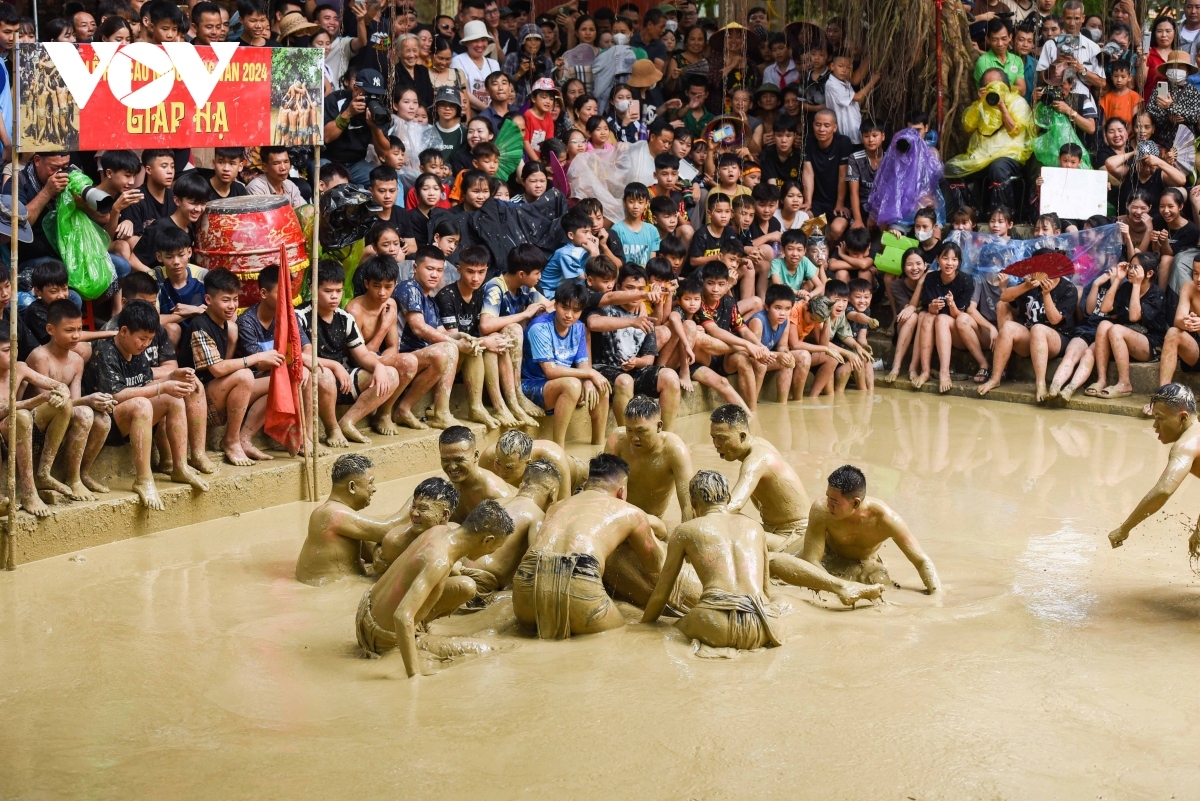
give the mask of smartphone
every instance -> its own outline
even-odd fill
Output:
[[[1168,84],[1163,81],[1159,81],[1156,86],[1156,97],[1166,99],[1169,97]]]
[[[716,143],[721,142],[734,136],[734,131],[731,125],[725,125],[712,131],[712,140]]]

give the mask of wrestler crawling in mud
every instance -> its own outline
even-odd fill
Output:
[[[814,565],[821,565],[829,574],[842,579],[871,585],[900,586],[892,581],[878,552],[886,540],[892,540],[916,569],[929,595],[939,593],[940,585],[932,560],[925,554],[901,517],[881,500],[867,496],[865,475],[857,467],[846,465],[835,470],[829,477],[826,495],[812,504],[800,558]]]
[[[329,498],[310,515],[307,536],[297,561],[295,578],[304,583],[319,586],[329,581],[335,581],[349,575],[364,575],[360,554],[361,541],[380,542],[389,531],[403,521],[407,514],[405,510],[385,520],[378,520],[359,513],[370,504],[375,491],[373,465],[369,458],[360,454],[345,454],[336,460],[332,469],[332,486]]]
[[[443,471],[459,493],[459,501],[451,516],[451,521],[460,522],[481,502],[488,499],[504,500],[511,497],[516,493],[501,477],[479,466],[480,455],[474,434],[468,426],[456,425],[445,429],[439,437],[439,459]]]
[[[689,502],[688,483],[693,473],[689,450],[680,437],[673,433],[664,432],[659,402],[646,396],[636,396],[627,403],[625,410],[625,426],[609,436],[604,452],[619,456],[628,464],[630,472],[628,501],[649,514],[662,518],[668,508],[672,494],[677,496],[683,521],[691,520],[692,512]]]
[[[664,558],[657,539],[666,538],[662,521],[627,502],[629,469],[622,459],[608,454],[594,456],[589,465],[589,479],[581,492],[552,506],[538,530],[529,534],[529,548],[513,577],[513,610],[519,624],[536,629],[541,639],[565,639],[573,635],[596,633],[625,625],[625,619],[605,590],[604,581],[606,574],[614,588],[642,583],[651,588],[655,585]],[[628,555],[618,550],[627,543]],[[641,605],[650,600],[647,590]]]
[[[556,498],[561,500],[571,496],[576,488],[581,487],[587,480],[587,465],[582,460],[568,455],[564,449],[551,440],[535,440],[519,429],[509,429],[502,433],[495,444],[485,449],[479,461],[480,466],[495,473],[512,487],[520,487],[528,465],[535,460],[544,460],[552,464],[560,476],[560,488]]]
[[[742,515],[729,513],[730,492],[726,480],[719,472],[705,470],[697,473],[689,484],[690,501],[696,517],[676,528],[669,539],[664,566],[642,619],[643,624],[654,622],[662,613],[685,561],[693,566],[704,589],[699,600],[675,625],[684,635],[711,647],[745,650],[781,644],[765,605],[769,596],[769,564],[765,533],[758,523]]]
[[[878,599],[885,588],[878,584],[865,585],[840,579],[828,573],[818,562],[812,563],[795,556],[803,546],[809,501],[799,477],[773,446],[764,439],[750,435],[748,414],[742,406],[726,403],[710,415],[710,433],[717,453],[727,461],[742,461],[742,466],[728,505],[729,513],[740,513],[751,500],[760,513],[767,538],[771,576],[792,585],[835,593],[843,604],[853,606],[857,601]]]
[[[1160,388],[1152,397],[1150,402],[1154,429],[1160,442],[1170,445],[1167,465],[1154,486],[1141,500],[1125,521],[1108,535],[1112,548],[1121,547],[1133,529],[1145,519],[1160,510],[1181,485],[1189,473],[1200,477],[1200,427],[1196,426],[1197,410],[1194,394],[1188,387],[1173,382]],[[1189,554],[1193,560],[1200,559],[1200,520],[1188,541]]]
[[[496,501],[486,500],[478,505],[460,525],[437,526],[420,535],[362,597],[356,616],[356,633],[358,643],[368,655],[377,656],[392,648],[399,648],[409,677],[418,674],[419,660],[415,633],[438,617],[450,614],[476,595],[476,585],[470,577],[451,574],[452,568],[461,558],[479,559],[501,547],[513,531],[513,520]]]

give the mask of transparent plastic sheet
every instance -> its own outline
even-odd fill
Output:
[[[1074,125],[1067,116],[1045,104],[1039,103],[1035,109],[1034,115],[1036,124],[1044,132],[1033,140],[1033,154],[1041,165],[1054,167],[1058,166],[1059,153],[1062,146],[1069,143],[1078,145],[1083,152],[1081,168],[1091,170],[1091,163],[1087,150],[1078,136]]]
[[[607,109],[609,97],[613,86],[620,82],[630,74],[636,57],[630,45],[615,45],[597,54],[592,64],[594,94],[597,98],[600,113],[604,114]]]
[[[1082,231],[1026,240],[1007,239],[991,234],[954,230],[946,237],[946,241],[958,244],[963,253],[961,269],[972,276],[1000,272],[1008,266],[1031,256],[1036,249],[1044,247],[1062,251],[1070,257],[1075,267],[1074,284],[1084,287],[1100,274],[1124,259],[1124,247],[1118,224],[1112,224]]]
[[[76,290],[85,300],[93,300],[104,295],[115,280],[115,272],[108,254],[109,239],[106,233],[82,211],[77,208],[73,198],[92,185],[92,181],[82,171],[73,171],[69,174],[67,189],[59,195],[56,210],[57,244],[61,257],[67,268],[70,287]]]
[[[918,130],[906,128],[897,133],[879,166],[867,205],[868,211],[882,229],[896,222],[911,225],[919,208],[932,206],[936,209],[938,225],[945,223],[945,204],[939,186],[943,176],[943,166],[936,150],[927,146]]]
[[[610,149],[601,149],[579,154],[572,161],[567,172],[572,198],[596,198],[600,200],[606,218],[614,222],[624,219],[623,197],[631,167],[630,146],[623,142]]]
[[[413,187],[420,173],[418,154],[430,147],[440,144],[440,140],[432,126],[412,121],[397,120],[397,124],[393,133],[404,142],[406,159],[405,166],[397,172],[406,189]]]
[[[970,131],[971,135],[966,152],[949,160],[945,166],[945,174],[950,177],[973,174],[983,169],[997,159],[1006,157],[1024,163],[1032,152],[1031,141],[1036,132],[1030,107],[1021,95],[1000,82],[995,82],[986,87],[987,93],[994,92],[1001,97],[1018,127],[1017,135],[1011,134],[1004,126],[1000,109],[986,102],[986,95],[970,105],[964,113],[962,123],[964,129]]]

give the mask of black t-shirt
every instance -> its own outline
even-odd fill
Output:
[[[171,187],[166,189],[161,203],[156,200],[150,192],[143,188],[143,199],[122,211],[120,217],[120,221],[130,221],[133,225],[133,235],[140,237],[155,220],[174,214],[176,206]]]
[[[398,96],[403,89],[412,88],[416,93],[421,106],[427,108],[432,107],[434,100],[434,92],[427,67],[422,64],[415,65],[411,76],[402,64],[397,64],[395,72],[394,96]]]
[[[153,341],[142,354],[152,367],[159,367],[163,362],[179,360],[174,346],[171,342],[165,327],[161,326]],[[119,331],[118,318],[113,316],[102,328],[106,331]]]
[[[789,179],[799,181],[802,176],[802,169],[805,158],[803,153],[794,147],[790,155],[786,159],[781,159],[776,148],[772,147],[763,151],[760,155],[762,181],[780,186],[784,181]]]
[[[389,219],[383,219],[377,215],[377,220],[393,228],[401,240],[412,236],[409,221],[409,215],[401,208],[397,206],[393,206],[391,210]]]
[[[761,228],[757,220],[752,223],[747,230],[750,239],[753,240],[772,233],[782,231],[782,225],[778,219],[773,216],[767,222],[766,229]]]
[[[157,255],[156,240],[159,232],[168,226],[174,228],[178,227],[173,218],[168,216],[156,219],[147,227],[133,250],[134,255],[146,266],[152,269],[161,265]],[[194,227],[189,225],[188,234],[194,240]]]
[[[1127,214],[1127,205],[1130,196],[1134,190],[1141,189],[1147,192],[1153,199],[1152,209],[1157,210],[1158,199],[1166,188],[1161,169],[1155,168],[1149,179],[1143,183],[1139,180],[1137,170],[1132,167],[1130,173],[1121,184],[1119,188],[1117,214]]]
[[[353,316],[341,308],[334,310],[333,319],[328,322],[318,315],[318,358],[340,362],[348,371],[354,367],[351,356],[351,351],[359,346],[364,345],[364,340]],[[296,310],[304,331],[312,339],[311,325],[312,309],[310,302]]]
[[[1185,250],[1196,248],[1200,238],[1200,228],[1190,221],[1178,229],[1164,228],[1168,231],[1168,240],[1174,254],[1178,255]],[[1160,228],[1156,225],[1157,230],[1165,230]]]
[[[36,220],[30,220],[34,238],[32,243],[20,243],[20,260],[31,260],[36,258],[49,257],[58,258],[58,254],[50,245],[43,228],[42,215],[49,214],[55,207],[58,200],[55,199],[48,203]],[[43,188],[37,178],[33,161],[21,170],[18,195],[20,203],[27,207]],[[0,193],[11,200],[12,190],[11,179],[4,182]]]
[[[1160,346],[1170,325],[1169,315],[1174,309],[1168,310],[1166,295],[1153,278],[1150,287],[1140,298],[1141,318],[1135,323],[1131,322],[1129,315],[1129,308],[1132,294],[1133,284],[1125,280],[1116,290],[1111,317],[1116,323],[1127,326],[1132,325],[1140,325],[1147,330],[1152,345]]]
[[[811,215],[831,214],[836,206],[839,181],[839,168],[848,165],[849,156],[854,152],[854,145],[846,135],[836,133],[828,148],[821,149],[815,137],[808,137],[805,160],[812,163],[814,178],[814,197],[810,199],[812,203]]]
[[[153,380],[152,366],[144,352],[133,356],[127,361],[117,347],[114,339],[98,340],[93,346],[92,354],[85,367],[82,378],[82,391],[85,395],[99,392],[114,395],[126,389],[141,387]]]
[[[614,230],[610,228],[608,234],[606,245],[611,252],[617,264],[624,264],[625,260],[625,254],[622,241],[619,236]]]
[[[39,299],[35,299],[32,303],[23,310],[19,312],[21,320],[25,325],[38,345],[44,345],[50,341],[50,336],[47,331],[48,311],[46,304]]]
[[[961,311],[966,311],[974,295],[975,283],[974,279],[960,270],[956,274],[954,279],[948,284],[943,283],[941,273],[927,275],[922,288],[920,307],[922,311],[927,311],[931,302],[952,293],[955,306]],[[950,314],[948,306],[943,306],[938,314]]]
[[[592,348],[592,360],[594,365],[610,365],[619,369],[628,359],[649,355],[657,356],[657,339],[653,332],[648,334],[635,327],[627,327],[613,331],[593,332],[591,336]],[[601,308],[597,313],[601,316],[624,319],[634,319],[639,316],[639,312],[631,312],[620,306],[610,305]]]
[[[223,196],[219,194],[215,187],[213,187],[213,193],[215,197],[221,199],[248,196],[249,193],[246,187],[242,182],[236,180],[231,183],[228,194]],[[212,187],[211,179],[210,181],[210,187]]]
[[[371,134],[367,126],[365,115],[356,115],[350,119],[348,126],[335,140],[325,142],[323,154],[326,158],[348,165],[354,164],[365,159],[368,145],[372,142]],[[332,92],[325,98],[323,111],[325,124],[333,122],[352,98],[352,91],[343,89]],[[364,48],[360,54],[369,52],[369,48]]]
[[[1029,329],[1038,324],[1045,325],[1052,328],[1062,336],[1068,336],[1074,329],[1075,308],[1078,302],[1078,293],[1074,285],[1064,279],[1060,279],[1057,284],[1050,292],[1050,296],[1056,308],[1062,316],[1060,323],[1054,326],[1049,323],[1041,289],[1036,287],[1024,293],[1011,304],[1015,318]]]
[[[405,215],[406,230],[409,237],[414,238],[418,246],[431,243],[432,237],[432,228],[429,218],[417,208],[407,210]],[[393,210],[393,216],[397,216],[397,212]]]
[[[713,236],[708,225],[703,225],[696,230],[689,248],[689,259],[693,257],[719,256],[723,245],[727,242],[732,242],[740,246],[737,232],[730,226],[726,226],[719,236]],[[696,268],[692,267],[689,260],[689,264],[685,265],[682,275],[686,278]]]
[[[931,267],[942,251],[944,244],[942,240],[938,240],[936,244],[931,248],[927,249],[922,246],[918,246],[917,250],[925,262],[927,267]]]
[[[438,292],[435,298],[439,309],[442,326],[450,331],[457,330],[472,336],[480,337],[479,321],[484,299],[482,288],[475,290],[470,301],[464,300],[457,282],[448,285]]]
[[[374,69],[386,78],[390,69],[388,54],[391,42],[389,15],[382,15],[380,19],[367,22],[367,45],[351,58],[351,64],[360,69]],[[349,21],[351,31],[357,23],[355,19]]]

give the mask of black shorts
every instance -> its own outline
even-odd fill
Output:
[[[1179,369],[1186,373],[1200,373],[1200,359],[1193,365],[1188,365],[1180,356],[1177,363]],[[1200,335],[1194,332],[1184,332],[1192,337],[1199,348],[1200,346]]]
[[[617,378],[624,374],[628,374],[634,383],[634,394],[657,398],[659,394],[657,386],[659,373],[662,368],[656,365],[651,365],[637,368],[627,372],[618,367],[611,365],[594,365],[595,369],[615,385]]]
[[[358,384],[359,375],[362,371],[361,368],[355,367],[349,370],[351,385],[351,393],[344,393],[339,389],[336,403],[339,405],[353,405],[359,397],[360,390]]]

